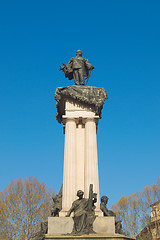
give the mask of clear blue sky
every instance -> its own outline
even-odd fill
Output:
[[[56,1],[52,0],[44,1],[29,1],[7,1],[0,2],[0,159],[1,163],[0,184],[0,191],[12,180],[21,177],[36,176],[39,180],[59,191],[63,177],[63,165],[64,137],[62,127],[55,119],[56,111],[56,103],[54,99],[54,92],[57,87],[72,85],[74,81],[68,81],[59,70],[60,63],[69,61],[70,57],[74,56],[77,49],[81,49],[95,68],[89,81],[88,85],[100,87],[104,87],[108,94],[109,98],[105,103],[98,129],[98,149],[100,184],[100,194],[109,196],[111,204],[117,202],[121,196],[131,194],[138,190],[142,190],[144,186],[153,184],[160,174],[160,13],[160,1],[137,0],[131,1],[126,0],[72,1]]]

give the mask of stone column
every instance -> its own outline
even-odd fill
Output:
[[[78,121],[76,131],[76,190],[80,190],[84,191],[84,161],[85,141],[84,143],[85,139],[84,135],[85,133],[85,129],[82,123]]]
[[[60,213],[60,216],[65,216],[67,212],[70,208],[72,204],[72,203],[76,198],[76,151],[76,122],[74,118],[65,118],[64,117],[63,122],[65,122],[65,140],[64,157],[64,161],[63,180],[63,192],[62,205],[62,209]]]
[[[90,118],[86,118],[85,123],[85,159],[84,176],[85,181],[84,179],[85,186],[84,184],[85,191],[84,189],[85,195],[85,197],[88,198],[89,190],[89,185],[92,184],[93,184],[93,189],[96,194],[97,192],[97,203],[95,204],[96,206],[96,214],[100,216],[102,216],[102,213],[100,209],[99,194],[99,185],[98,170],[98,166],[97,147],[96,126],[96,123],[99,117],[95,117],[97,116]]]

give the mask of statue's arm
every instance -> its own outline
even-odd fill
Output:
[[[72,204],[72,206],[69,210],[66,215],[66,217],[69,217],[74,210],[74,206]]]
[[[73,63],[73,56],[68,63],[67,66],[69,63],[69,65]]]
[[[85,63],[86,67],[90,70],[93,70],[94,69],[94,65],[93,67],[89,62],[88,59],[85,59]]]

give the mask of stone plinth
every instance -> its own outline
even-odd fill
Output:
[[[65,115],[62,116],[65,136],[64,162],[63,184],[62,211],[60,212],[60,216],[65,216],[67,212],[70,208],[73,202],[73,201],[77,199],[76,194],[78,190],[84,190],[84,197],[87,198],[89,197],[89,188],[90,184],[93,184],[93,189],[95,193],[97,193],[96,215],[102,216],[102,212],[100,211],[99,192],[98,166],[97,150],[97,146],[96,131],[98,123],[99,116],[97,116],[85,105],[79,103],[75,101],[65,100]]]
[[[56,235],[48,236],[50,235],[45,235],[45,240],[62,240],[66,239],[71,240],[80,240],[78,239],[85,240],[135,240],[135,238],[131,238],[123,235],[117,234],[98,234],[94,235],[90,235],[74,236],[64,236]]]
[[[72,217],[49,217],[48,220],[48,235],[53,235],[60,234],[58,235],[70,233],[72,232],[73,225],[73,221]]]
[[[72,217],[49,217],[48,220],[48,235],[56,235],[56,234],[60,235],[64,234],[71,233],[73,228],[73,221]],[[96,218],[93,224],[93,230],[98,234],[115,234],[115,221],[114,217],[96,217]]]
[[[98,234],[115,234],[115,218],[113,217],[96,217],[96,218],[93,224],[93,230]]]

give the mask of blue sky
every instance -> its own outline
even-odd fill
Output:
[[[97,138],[98,142],[99,173],[100,181],[100,194],[109,196],[110,204],[115,203],[123,196],[131,194],[138,190],[142,190],[144,186],[153,184],[160,174],[160,13],[160,1],[137,0],[131,1],[126,0],[74,1],[50,1],[34,1],[6,1],[0,2],[0,113],[0,159],[1,163],[0,190],[4,189],[11,180],[20,177],[36,176],[39,180],[45,182],[48,187],[50,186],[58,192],[62,183],[63,175],[63,158],[64,138],[62,126],[55,119],[56,109],[54,97],[54,93],[57,87],[73,85],[73,81],[68,81],[59,70],[60,63],[69,61],[70,57],[74,56],[77,49],[81,49],[85,56],[95,68],[89,81],[88,85],[100,87],[104,87],[108,94],[109,99],[105,102],[102,113],[102,118],[99,122]]]

